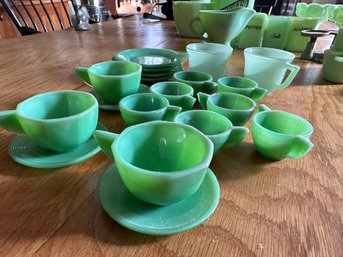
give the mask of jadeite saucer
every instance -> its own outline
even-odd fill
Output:
[[[67,166],[78,163],[87,159],[93,156],[98,153],[101,149],[98,145],[92,136],[90,139],[77,149],[71,152],[61,153],[48,150],[43,148],[39,146],[26,136],[21,135],[17,135],[11,142],[8,148],[9,154],[13,160],[23,165],[35,168],[58,168]],[[97,129],[106,130],[106,128],[102,123],[98,123]]]
[[[172,50],[167,49],[149,48],[136,48],[132,49],[128,49],[117,53],[113,55],[112,60],[130,61],[135,62],[141,64],[143,68],[155,68],[153,67],[164,68],[173,67],[178,61],[178,57],[187,56]]]
[[[89,92],[97,99],[99,106],[100,109],[105,110],[119,110],[119,106],[115,104],[109,103],[107,102],[93,90]],[[143,84],[141,84],[138,92],[136,93],[145,93],[150,92],[150,88],[147,86]]]
[[[126,188],[122,181],[114,163],[106,170],[102,176],[99,187],[99,191],[100,201],[103,207],[110,217],[126,228],[142,233],[156,235],[167,235],[182,232],[193,228],[201,224],[209,218],[216,208],[219,201],[220,191],[219,184],[213,172],[209,169],[199,190],[192,196],[180,202],[171,205],[161,206],[146,203],[134,197]]]

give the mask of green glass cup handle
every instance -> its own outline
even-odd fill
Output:
[[[178,106],[170,105],[168,105],[165,113],[163,117],[163,120],[169,121],[173,121],[177,114],[178,114],[182,111],[182,107]]]
[[[191,32],[195,35],[196,35],[206,41],[208,40],[208,38],[203,36],[199,31],[196,31],[195,27],[194,29],[194,24],[195,22],[199,22],[201,24],[202,28],[203,26],[199,17],[195,17],[191,19],[189,24],[189,28]]]
[[[74,68],[75,71],[79,76],[82,80],[90,86],[91,86],[91,82],[88,74],[88,69],[90,68],[86,67],[83,67],[79,66]]]
[[[259,101],[269,92],[266,89],[258,87],[254,88],[251,95],[251,99],[253,99],[255,101]]]
[[[240,144],[243,140],[248,134],[249,133],[249,129],[245,127],[241,126],[234,126],[231,131],[226,143],[224,145],[225,148],[231,147],[236,145]]]
[[[18,119],[16,113],[18,112],[15,110],[9,110],[5,111],[0,111],[0,127],[10,132],[18,133],[21,134],[25,134],[25,133]]]
[[[306,137],[302,136],[296,136],[293,141],[292,144],[291,148],[287,156],[290,158],[295,159],[300,158],[306,155],[314,146],[312,142]]]
[[[259,112],[270,111],[270,109],[267,105],[263,104],[261,104],[257,106],[257,110],[258,114]]]
[[[202,92],[200,92],[197,94],[199,102],[203,109],[207,109],[207,101],[210,95]]]
[[[197,100],[193,97],[188,95],[186,97],[185,95],[182,99],[182,105],[185,110],[189,110],[192,109],[192,108],[194,105],[196,101]]]
[[[283,89],[289,86],[297,74],[300,69],[300,67],[298,66],[287,63],[285,65],[287,70],[291,71],[290,72],[286,79],[284,79],[284,81],[279,85],[275,85],[277,86],[273,87],[273,90],[278,90]]]
[[[203,88],[203,92],[207,93],[211,93],[209,94],[213,93],[213,92],[217,87],[218,84],[216,82],[212,81],[208,81],[204,82],[202,86]]]
[[[93,134],[93,135],[95,139],[98,144],[107,155],[114,160],[114,158],[111,146],[119,136],[119,134],[114,133],[106,131],[100,130],[96,130]]]

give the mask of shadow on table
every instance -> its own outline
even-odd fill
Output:
[[[219,180],[226,180],[241,179],[258,174],[262,169],[266,165],[275,163],[275,161],[272,161],[262,156],[257,150],[253,143],[244,142],[239,145],[228,149],[223,149],[216,155],[214,157],[211,164],[211,168]]]

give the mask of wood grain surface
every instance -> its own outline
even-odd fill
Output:
[[[343,257],[343,158],[342,154],[343,108],[343,84],[332,84],[322,79],[322,65],[297,59],[293,62],[302,68],[289,88],[274,92],[260,101],[270,107],[295,113],[307,119],[313,124],[315,131],[312,138],[315,147],[307,156],[296,160],[268,161],[257,152],[250,135],[238,146],[223,150],[212,159],[211,168],[217,177],[221,188],[220,202],[214,214],[203,224],[189,231],[170,236],[150,236],[128,230],[111,219],[105,212],[99,202],[98,186],[102,173],[113,162],[102,152],[82,163],[59,169],[36,169],[23,166],[13,161],[7,153],[7,148],[14,135],[0,129],[0,256],[139,256],[143,257],[178,256],[212,256],[238,257],[243,256],[298,257]],[[79,32],[68,30],[0,41],[0,110],[15,109],[19,102],[35,94],[55,90],[70,89],[90,91],[89,87],[83,84],[73,70],[74,66],[87,66],[97,62],[109,60],[114,53],[128,48],[147,47],[167,48],[184,52],[187,44],[199,40],[180,37],[176,31],[174,22],[168,21],[150,23],[137,16],[94,25],[90,31]],[[125,127],[118,112],[100,111],[99,120],[107,126],[110,131],[120,133]],[[242,50],[235,50],[227,66],[226,75],[242,75],[244,62]]]

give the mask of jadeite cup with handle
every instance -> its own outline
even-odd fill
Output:
[[[225,70],[227,62],[231,55],[233,50],[231,46],[224,45],[224,44],[213,43],[209,43],[203,42],[205,43],[191,43],[186,46],[186,50],[188,55],[189,65],[189,70],[200,71],[208,73],[212,76],[214,81],[216,81],[224,75]]]
[[[260,101],[268,92],[266,89],[258,87],[258,83],[250,79],[242,77],[237,77],[233,76],[231,77],[223,77],[218,80],[218,84],[217,89],[218,92],[229,92],[244,95],[250,98],[256,102],[256,101]]]
[[[234,126],[229,119],[222,115],[218,113],[212,111],[204,110],[191,110],[179,114],[175,117],[174,122],[191,125],[206,135],[212,142],[214,146],[214,154],[223,148],[228,148],[240,144],[247,135],[249,131],[246,127],[238,126]]]
[[[245,96],[238,94],[234,93],[224,92],[217,93],[210,95],[205,93],[199,92],[198,95],[198,99],[202,108],[208,110],[216,112],[223,115],[229,119],[232,123],[232,124],[236,126],[240,126],[245,125],[250,118],[254,111],[256,106],[255,102],[251,99]]]
[[[16,110],[0,111],[0,127],[8,131],[20,134],[24,134],[37,144],[43,148],[58,152],[69,152],[75,150],[89,139],[95,130],[98,122],[98,103],[94,96],[86,92],[66,90],[56,91],[36,95],[29,98],[18,104]]]
[[[212,93],[216,89],[217,83],[213,81],[213,77],[209,74],[205,72],[197,71],[180,71],[173,74],[173,80],[181,82],[190,85],[193,89],[195,95],[199,92]]]
[[[264,156],[272,160],[280,160],[286,158],[296,159],[302,157],[308,153],[314,146],[310,139],[310,137],[314,130],[311,124],[305,119],[292,113],[276,110],[270,110],[266,105],[261,105],[257,107],[258,113],[253,117],[252,124],[252,137],[258,151]]]
[[[244,8],[237,8],[229,10],[199,10],[199,17],[195,17],[190,21],[189,26],[190,30],[199,37],[206,41],[216,43],[225,44],[231,47],[231,41],[239,35],[239,34],[244,28],[250,19],[255,13],[254,9]],[[196,31],[196,25],[202,25],[203,29],[199,31]],[[204,30],[206,33],[202,34]]]
[[[295,65],[289,64],[294,58],[294,54],[286,51],[277,49],[260,47],[253,47],[251,48],[246,48],[244,51],[245,66],[244,69],[244,77],[251,79],[257,82],[260,87],[266,89],[270,93],[275,90],[280,90],[285,88],[289,86],[297,74],[301,67]],[[289,74],[287,75],[286,71],[289,71]]]
[[[142,70],[142,65],[133,62],[121,61],[110,61],[108,62],[103,62],[91,65],[90,67],[75,67],[75,71],[80,77],[84,82],[93,87],[93,88],[98,95],[107,102],[113,104],[118,104],[119,101],[126,96],[137,93],[139,89],[140,85]]]
[[[188,37],[192,38],[199,37],[190,30],[189,25],[188,25],[193,18],[199,16],[199,11],[202,10],[209,10],[214,9],[214,5],[215,4],[202,1],[173,1],[173,13],[177,32],[183,37]],[[206,31],[201,31],[202,29],[201,24],[200,27],[195,29],[198,31],[199,30],[203,33]]]
[[[140,200],[154,204],[161,205],[168,205],[182,200],[194,194],[199,188],[206,174],[213,155],[213,143],[202,133],[196,129],[188,125],[165,121],[153,121],[132,126],[117,134],[97,130],[94,134],[95,139],[106,154],[113,159],[114,159],[121,178],[123,182],[131,193]]]
[[[179,82],[175,81],[164,81],[166,82],[161,82],[153,84],[150,88],[150,91],[155,94],[165,97],[169,102],[169,104],[176,106],[180,106],[181,107],[183,111],[192,109],[197,99],[193,97],[194,91],[192,87],[184,83]]]
[[[176,115],[181,112],[182,108],[178,106],[170,105],[168,100],[164,97],[156,94],[150,93],[141,93],[128,96],[122,99],[119,103],[119,109],[123,119],[126,125],[129,126],[140,123],[157,120],[173,120]]]

